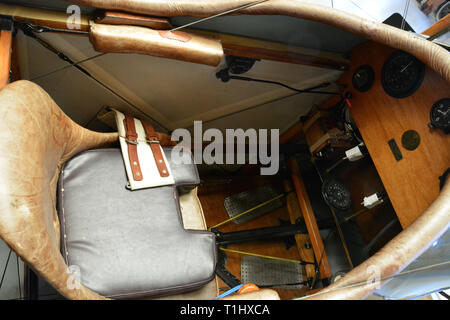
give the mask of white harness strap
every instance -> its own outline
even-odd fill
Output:
[[[114,111],[122,154],[129,183],[128,188],[132,190],[169,185],[173,185],[175,182],[169,164],[161,147],[158,141],[152,140],[150,144],[147,138],[147,133],[141,120],[134,118],[134,127],[137,137],[133,138],[131,142],[127,138],[127,131],[124,125],[125,116],[122,112],[112,109]],[[161,174],[161,163],[164,163],[164,174]],[[130,143],[133,143],[132,148],[133,154],[130,154]],[[136,172],[140,172],[137,181],[135,178]],[[133,167],[133,162],[137,162],[137,167]]]

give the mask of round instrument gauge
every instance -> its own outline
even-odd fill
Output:
[[[348,210],[351,206],[351,199],[350,194],[346,187],[340,181],[335,178],[330,178],[323,182],[322,189],[322,193],[324,198],[328,205],[336,209],[341,210]]]
[[[448,133],[450,130],[450,98],[444,98],[435,103],[432,107],[430,113],[430,118],[431,122],[429,126],[432,128],[438,128],[444,130],[445,133]]]
[[[413,94],[420,86],[424,78],[425,72],[425,65],[412,55],[402,51],[397,51],[389,57],[389,58],[385,63],[382,69],[381,79],[383,88],[387,94],[395,98],[404,98]]]
[[[447,1],[446,3],[445,1],[437,8],[435,16],[436,16],[436,20],[438,20],[438,21],[446,17],[450,12],[450,2]]]
[[[369,90],[372,86],[374,82],[374,73],[373,69],[369,66],[365,65],[360,67],[354,72],[352,80],[353,86],[355,89],[361,92],[365,92]]]

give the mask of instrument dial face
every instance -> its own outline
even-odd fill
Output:
[[[425,65],[413,56],[403,51],[397,51],[387,60],[383,67],[381,76],[383,87],[387,94],[395,98],[404,98],[413,94],[420,86],[424,78],[425,72]]]
[[[374,72],[373,70],[370,66],[366,65],[360,67],[354,72],[352,80],[353,86],[355,89],[361,92],[365,92],[369,90],[372,86],[374,82]]]
[[[441,129],[446,131],[450,129],[450,98],[445,98],[443,99],[442,99],[437,102],[432,106],[430,114],[431,124],[432,127]]]
[[[350,194],[346,187],[337,179],[332,178],[325,181],[322,187],[322,193],[325,200],[330,206],[336,209],[341,210],[346,210],[350,208],[351,204],[351,199]]]

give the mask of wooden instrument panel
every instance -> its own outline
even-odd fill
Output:
[[[384,91],[381,81],[381,75],[384,62],[397,50],[372,42],[368,42],[352,50],[352,66],[338,82],[347,86],[347,91],[352,94],[350,111],[359,129],[403,228],[409,225],[435,200],[439,193],[439,178],[450,165],[450,135],[445,135],[441,130],[429,128],[430,116],[430,109],[435,102],[441,99],[450,97],[450,86],[437,73],[426,67],[424,80],[418,90],[408,97],[399,99],[391,97]],[[353,87],[352,80],[354,70],[363,65],[369,65],[373,68],[375,75],[374,83],[368,91],[360,92]],[[420,143],[416,150],[410,151],[402,146],[402,135],[409,130],[415,130],[420,135]],[[396,159],[387,142],[394,139],[402,155],[401,161]]]

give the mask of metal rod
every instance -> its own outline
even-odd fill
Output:
[[[0,282],[0,289],[1,289],[7,269],[9,262],[12,251],[10,248],[8,256],[3,272]]]
[[[344,222],[348,221],[370,211],[372,209],[381,205],[385,204],[384,198],[381,198],[382,201],[374,206],[375,207],[369,208],[365,207],[358,211],[354,214],[344,219]]]
[[[208,20],[212,19],[232,13],[236,11],[245,9],[258,4],[268,1],[269,0],[259,0],[261,1],[257,1],[247,4],[243,5],[233,9],[207,17],[199,20],[194,21],[178,27],[171,29],[170,32],[171,32],[185,28]]]
[[[410,0],[408,0],[406,4],[404,12],[402,21],[401,26],[401,30],[404,30],[406,20],[406,16],[407,16],[410,4]]]
[[[18,281],[19,287],[18,285],[19,293],[19,298],[22,299],[22,288],[20,274],[19,262],[19,258],[17,254],[16,255],[16,259],[17,271]]]
[[[256,206],[245,211],[239,214],[220,223],[208,228],[209,232],[212,229],[216,228],[232,221],[242,216],[252,212],[257,209],[276,200],[281,198],[285,196],[287,194],[281,194]]]
[[[344,157],[342,158],[330,167],[327,169],[326,170],[327,174],[328,173],[331,171],[347,159],[347,157]]]
[[[306,262],[304,261],[291,259],[285,258],[276,257],[264,255],[253,253],[245,252],[236,250],[228,249],[220,247],[219,249],[226,252],[234,253],[244,255],[257,257],[275,260],[299,264],[311,264],[315,265],[315,263],[313,262]]]
[[[369,211],[370,211],[370,209],[365,207],[364,208],[360,210],[354,214],[344,219],[346,220],[343,221],[348,221],[360,215]]]
[[[307,233],[306,227],[300,225],[292,224],[288,225],[284,225],[272,227],[267,227],[247,230],[230,232],[224,233],[218,233],[216,236],[216,243],[221,246],[232,244],[249,242],[258,241],[272,241],[273,239],[284,238],[298,234]]]

